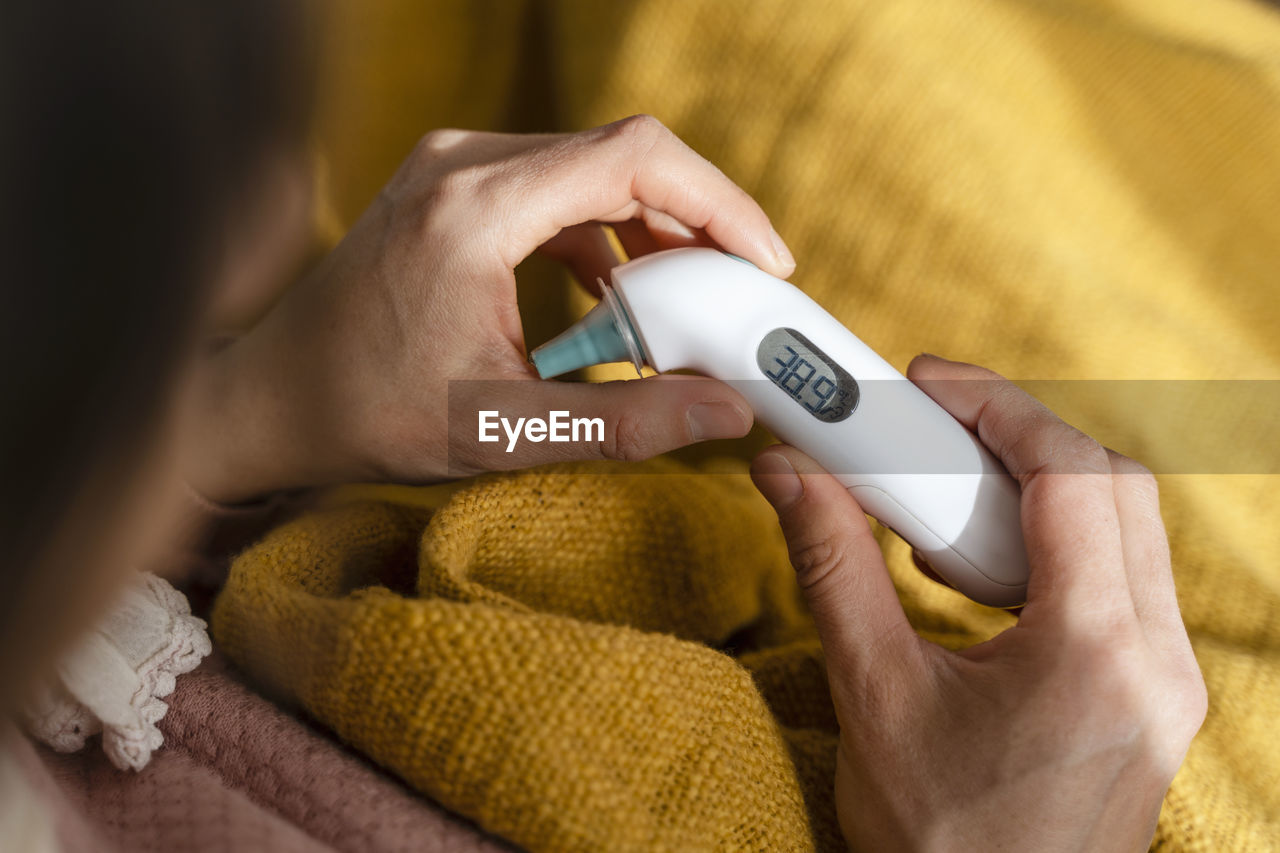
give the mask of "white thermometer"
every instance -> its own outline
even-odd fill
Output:
[[[973,434],[799,289],[733,256],[708,248],[683,248],[647,254],[612,270],[612,287],[602,281],[603,301],[578,323],[531,354],[531,361],[544,379],[592,364],[630,360],[638,369],[645,363],[660,372],[686,368],[727,382],[746,397],[759,420],[780,440],[807,453],[847,487],[862,508],[922,553],[938,575],[973,600],[1000,608],[1023,604],[1029,569],[1020,527],[1020,491],[1016,482]]]

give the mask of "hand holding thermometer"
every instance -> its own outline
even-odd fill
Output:
[[[531,353],[531,361],[544,379],[592,364],[629,360],[661,372],[685,367],[726,382],[746,397],[760,421],[782,441],[810,455],[847,487],[861,507],[920,551],[939,575],[974,601],[1005,608],[1023,603],[1029,569],[1020,526],[1020,489],[996,458],[961,424],[796,287],[734,257],[709,248],[683,248],[645,255],[612,270],[612,286],[601,281],[603,300],[576,325]]]

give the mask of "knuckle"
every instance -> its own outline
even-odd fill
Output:
[[[1150,733],[1148,741],[1149,749],[1165,771],[1165,775],[1170,778],[1176,773],[1191,742],[1203,724],[1208,708],[1208,698],[1202,682],[1196,680],[1166,689],[1152,702]]]
[[[1029,477],[1048,468],[1048,460],[1040,447],[1041,437],[1040,432],[1036,425],[1031,423],[1014,423],[1010,417],[994,413],[990,419],[995,449],[1002,458],[1020,460]]]
[[[977,415],[979,432],[988,439],[1002,456],[1023,454],[1023,448],[1040,434],[1039,419],[1025,414],[1018,398],[1022,391],[1007,380],[1000,378],[966,378],[960,381],[982,383],[983,400]]]
[[[1209,705],[1209,698],[1206,686],[1198,667],[1193,664],[1182,673],[1175,683],[1171,691],[1180,721],[1189,731],[1188,737],[1198,731],[1207,716]]]
[[[1109,473],[1111,469],[1105,448],[1093,438],[1072,426],[1060,432],[1052,444],[1053,453],[1064,467],[1066,473]]]
[[[1149,519],[1158,523],[1160,519],[1159,513],[1160,495],[1159,483],[1153,474],[1147,473],[1137,474],[1131,477],[1131,487],[1135,489],[1151,514]]]
[[[605,438],[601,451],[605,458],[621,461],[640,461],[653,456],[652,439],[643,420],[627,413],[623,413],[616,418],[613,429],[606,431]]]
[[[1131,474],[1146,479],[1154,481],[1154,476],[1151,470],[1141,463],[1127,456],[1117,454],[1120,468],[1120,473]]]
[[[956,364],[948,365],[949,371],[961,381],[979,383],[989,397],[996,398],[997,402],[1014,394],[1025,393],[1012,382],[1001,374],[985,366],[976,364]]]
[[[1154,504],[1158,502],[1159,492],[1159,483],[1153,472],[1143,464],[1129,457],[1107,450],[1112,472],[1112,474],[1125,477],[1125,484],[1133,489],[1150,503]]]
[[[1206,686],[1201,678],[1197,677],[1195,684],[1191,691],[1191,697],[1187,709],[1187,721],[1192,729],[1192,734],[1197,733],[1207,717],[1209,709],[1209,696]]]
[[[1154,678],[1151,650],[1140,637],[1118,635],[1108,639],[1098,638],[1089,650],[1089,681],[1095,707],[1100,713],[1099,725],[1109,741],[1127,744],[1168,766],[1170,774],[1176,770],[1189,743],[1202,724],[1208,708],[1207,693],[1198,671]]]
[[[1105,448],[1113,474],[1119,474],[1132,475],[1139,479],[1147,479],[1154,481],[1154,475],[1151,470],[1137,460],[1108,448]]]
[[[1013,451],[1028,461],[1031,471],[1037,474],[1111,474],[1111,465],[1105,448],[1094,439],[1077,429],[1063,424],[1050,414],[1025,426],[1014,438],[1012,444]]]
[[[609,136],[628,142],[645,145],[652,144],[657,138],[670,132],[658,119],[649,114],[635,114],[606,126],[606,131]]]
[[[1045,684],[1053,686],[1045,695],[1060,703],[1062,695],[1071,695],[1075,723],[1073,737],[1094,754],[1110,753],[1149,768],[1163,778],[1173,778],[1207,712],[1207,696],[1198,668],[1168,658],[1150,643],[1136,620],[1116,616],[1071,635],[1069,642],[1058,644],[1048,652]]]
[[[1154,503],[1158,500],[1159,492],[1159,484],[1154,474],[1143,466],[1135,463],[1138,469],[1125,476],[1130,476],[1132,485]]]
[[[836,570],[845,559],[845,551],[830,537],[821,536],[814,538],[794,537],[789,544],[789,555],[797,576],[797,582],[802,589],[811,591]]]
[[[1200,728],[1207,717],[1209,706],[1208,694],[1202,680],[1197,679],[1196,683],[1187,688],[1183,703],[1184,722],[1190,731],[1188,736],[1193,736]]]
[[[414,149],[414,154],[421,159],[437,160],[467,139],[470,135],[469,131],[452,128],[440,128],[429,131],[420,138]]]
[[[487,169],[481,165],[472,164],[442,170],[433,177],[404,213],[421,233],[431,234],[434,240],[441,239],[440,234],[458,232],[458,225],[465,222],[486,223],[494,222],[501,207],[501,201],[496,195],[487,175]]]

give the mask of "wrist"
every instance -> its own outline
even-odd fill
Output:
[[[313,448],[317,430],[300,428],[307,420],[299,392],[305,373],[290,374],[267,339],[256,330],[208,356],[199,364],[188,411],[190,441],[184,461],[184,477],[192,489],[212,502],[225,505],[246,503],[279,491],[319,485],[327,480],[309,461],[325,457]]]

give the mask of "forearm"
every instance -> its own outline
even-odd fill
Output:
[[[313,399],[316,369],[299,349],[283,345],[279,317],[267,317],[262,326],[206,357],[199,367],[188,410],[191,441],[185,456],[184,474],[190,486],[207,499],[224,504],[238,504],[279,491],[326,484],[344,479],[336,453],[326,447],[329,428],[319,403]]]

